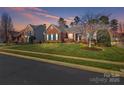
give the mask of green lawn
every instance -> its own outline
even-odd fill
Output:
[[[115,61],[124,62],[124,48],[122,49],[123,48],[111,47],[105,47],[104,46],[103,51],[100,51],[86,50],[82,48],[84,47],[83,44],[72,44],[56,43],[47,43],[43,44],[37,44],[29,45],[31,44],[23,45],[13,45],[7,48],[14,49],[16,49],[29,51],[40,52],[51,53],[64,55],[75,56],[81,57],[92,58],[99,59],[108,60]]]
[[[6,45],[4,43],[0,43],[0,47],[2,47]]]
[[[85,61],[74,59],[66,58],[58,57],[48,56],[40,54],[28,53],[21,52],[8,50],[0,50],[2,51],[16,54],[29,56],[34,57],[47,59],[51,60],[62,61],[63,62],[76,64],[81,65],[91,66],[101,68],[112,70],[116,71],[120,71],[120,69],[124,69],[124,66],[122,65],[117,65],[105,63],[101,63],[95,62]]]

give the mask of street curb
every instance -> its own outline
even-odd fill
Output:
[[[0,54],[8,55],[16,57],[24,58],[33,60],[37,61],[41,61],[47,63],[53,64],[60,65],[64,66],[78,69],[82,70],[93,71],[91,72],[105,73],[109,73],[114,76],[117,76],[124,77],[124,73],[122,72],[110,70],[100,68],[88,66],[73,64],[64,62],[51,60],[39,58],[27,56],[25,56],[17,54],[4,52],[0,52]]]
[[[68,58],[81,60],[86,61],[96,62],[101,63],[108,63],[118,65],[124,65],[124,63],[120,62],[118,62],[114,61],[116,62],[104,60],[96,59],[87,58],[79,57],[68,56],[55,54],[45,53],[41,53],[29,51],[20,50],[14,49],[2,49],[5,50],[16,51],[20,52],[24,52],[38,54],[46,55],[58,57]]]

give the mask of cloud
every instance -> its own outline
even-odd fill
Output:
[[[65,18],[67,19],[64,19],[68,22],[72,22],[73,20]]]
[[[9,9],[7,8],[5,9],[12,10],[14,12],[19,14],[19,16],[20,14],[23,19],[23,17],[29,20],[29,22],[30,22],[33,23],[31,22],[36,23],[37,22],[38,24],[41,20],[41,17],[37,16],[36,13],[43,12],[43,13],[47,13],[47,11],[40,8],[34,7],[10,7]]]
[[[48,14],[48,11],[44,10],[40,8],[34,7],[13,7],[9,8],[9,9],[15,12],[19,12],[18,13],[25,16],[26,17],[28,17],[32,19],[34,15],[36,17],[37,17],[41,16],[53,19],[59,19],[59,17],[54,15]],[[32,13],[32,17],[31,15]]]
[[[52,15],[44,13],[38,12],[36,12],[36,15],[42,16],[54,19],[59,19],[59,17],[57,16]]]
[[[34,7],[11,7],[8,9],[18,12],[22,11],[21,12],[29,11],[28,12],[34,11],[41,12],[45,12],[46,14],[47,11],[40,8]]]
[[[36,16],[31,14],[32,13],[22,13],[22,15],[33,22],[37,22],[41,20],[40,18]]]
[[[11,8],[6,8],[4,9],[11,10],[14,12],[18,12],[17,13],[25,16],[25,17],[29,16],[31,19],[32,16],[39,17],[40,16],[49,18],[54,19],[59,19],[59,17],[48,13],[49,12],[41,8],[33,7],[9,7]],[[31,13],[32,15],[33,16],[30,15]],[[27,13],[27,14],[26,15],[26,13]]]
[[[33,14],[31,15],[36,15],[37,17],[40,16],[49,17],[47,18],[55,19],[59,19],[59,17],[54,15],[48,14],[48,11],[44,10],[40,8],[34,7],[13,7],[9,8],[9,9],[19,13],[25,13],[24,16],[25,14],[26,16],[26,12],[28,16],[30,12],[31,13]],[[39,16],[37,16],[37,15],[38,15]]]
[[[74,17],[70,16],[72,17],[68,17],[67,19],[72,20],[74,20]]]
[[[36,15],[42,16],[56,20],[59,20],[60,17],[58,16],[48,14],[39,12],[37,12]],[[71,24],[69,23],[72,22],[74,18],[75,17],[67,17],[69,18],[65,18],[65,19],[67,23],[67,24]]]
[[[9,8],[5,8],[8,12],[13,13],[14,17],[14,20],[16,15],[17,17],[18,15],[20,20],[21,19],[25,21],[21,21],[20,25],[19,22],[16,27],[17,28],[21,29],[20,28],[20,27],[24,27],[24,26],[22,23],[26,24],[24,25],[32,24],[42,24],[40,23],[45,24],[47,24],[47,26],[50,25],[50,21],[52,23],[57,22],[57,20],[61,17],[54,15],[50,14],[49,12],[41,8],[35,7],[11,7]],[[72,17],[68,18],[65,18],[65,19],[67,22],[67,24],[70,24],[71,20],[72,22],[71,18]],[[18,20],[18,17],[17,18],[16,20]]]
[[[36,11],[40,12],[44,12],[47,13],[47,11],[40,8],[34,7],[28,7],[27,9]]]
[[[23,7],[10,7],[9,10],[11,10],[19,12],[21,11],[25,11],[25,8]],[[7,7],[7,9],[8,9],[8,8]]]
[[[14,23],[14,29],[15,27],[16,31],[20,31],[27,26],[23,23],[17,22]]]

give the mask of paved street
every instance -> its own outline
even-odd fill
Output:
[[[42,62],[34,61],[32,60],[19,58],[11,56],[0,54],[0,84],[105,84],[103,83],[95,83],[94,81],[90,81],[97,77],[98,78],[103,80],[103,74],[96,73],[92,72],[86,71],[75,69],[70,68],[62,66],[54,65],[55,64],[50,64]],[[124,84],[124,79],[122,78],[120,78],[120,82],[118,83],[104,83],[107,84]]]

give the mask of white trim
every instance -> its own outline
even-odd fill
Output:
[[[80,41],[79,34],[77,39],[78,43]]]
[[[49,40],[49,35],[47,33],[47,40]]]

